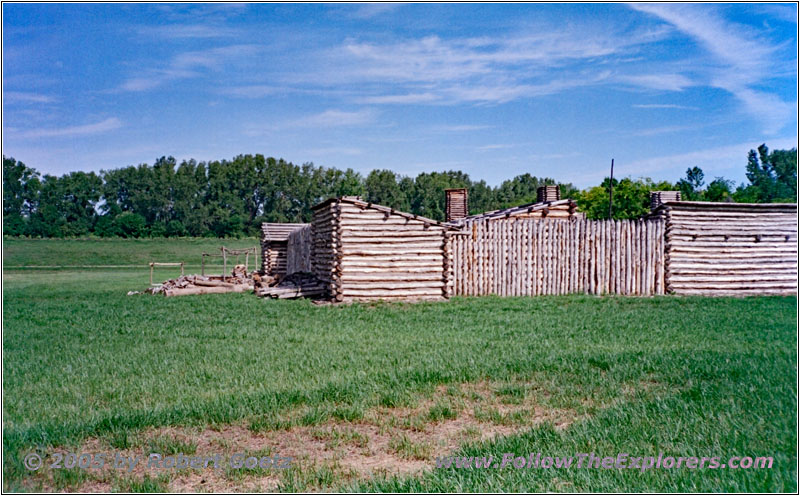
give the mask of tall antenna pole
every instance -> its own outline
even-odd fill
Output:
[[[613,201],[613,176],[614,164],[614,160],[612,157],[611,165],[610,184],[609,182],[610,189],[610,193],[609,214],[609,219],[612,219]]]

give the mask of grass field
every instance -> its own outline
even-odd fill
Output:
[[[189,266],[200,267],[202,252],[220,254],[220,246],[236,249],[250,248],[259,246],[259,240],[255,238],[233,239],[188,238],[172,239],[53,239],[31,239],[3,237],[3,262],[5,267],[23,267],[40,266],[51,267],[95,265],[146,265],[151,262],[178,262],[183,261]],[[214,263],[222,263],[216,259]]]
[[[206,490],[511,491],[796,491],[797,355],[796,298],[626,298],[618,297],[458,298],[446,303],[316,306],[306,301],[263,301],[247,293],[170,298],[124,294],[147,286],[147,269],[93,270],[5,270],[3,276],[4,490],[108,490],[121,491]],[[43,469],[34,473],[24,468],[21,458],[34,449],[46,457],[54,452],[197,453],[244,450],[249,454],[289,454],[297,459],[290,470],[227,470],[208,475],[194,471],[140,472]],[[433,469],[435,455],[479,456],[538,453],[557,457],[592,452],[606,457],[628,452],[633,456],[773,456],[772,469],[626,470],[546,469]],[[109,257],[122,245],[126,260],[147,260],[156,251],[178,257],[197,249],[197,241],[83,241]],[[73,241],[47,241],[46,258],[70,266],[83,258]],[[4,264],[24,265],[27,249],[38,241],[5,241]]]

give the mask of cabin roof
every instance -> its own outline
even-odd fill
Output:
[[[745,203],[723,202],[676,201],[668,201],[653,209],[650,215],[654,215],[668,208],[696,210],[738,211],[747,210],[755,210],[767,212],[782,212],[793,213],[797,211],[797,203]]]
[[[312,210],[316,210],[337,201],[347,203],[358,206],[362,208],[369,208],[389,214],[396,215],[409,219],[416,220],[424,223],[441,227],[448,229],[458,229],[459,227],[450,223],[442,222],[422,216],[405,212],[389,207],[365,201],[351,197],[342,197],[338,198],[330,198],[312,207]]]
[[[261,228],[264,241],[287,241],[289,234],[296,230],[300,229],[309,225],[310,224],[298,223],[262,223]]]
[[[526,213],[530,213],[556,207],[568,206],[575,207],[576,205],[574,201],[569,199],[564,199],[559,201],[531,203],[499,210],[490,211],[466,217],[455,222],[461,224],[477,220],[501,218]]]

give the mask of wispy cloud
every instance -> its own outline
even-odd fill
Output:
[[[395,11],[402,6],[396,3],[368,3],[355,6],[347,6],[353,9],[349,10],[347,16],[356,19],[370,19]]]
[[[246,86],[240,86],[220,89],[220,93],[242,98],[261,98],[275,94],[284,90],[284,89],[276,86],[266,85],[248,85]]]
[[[188,39],[219,38],[232,37],[238,35],[239,31],[235,28],[211,24],[170,24],[166,25],[142,26],[136,27],[136,32],[142,36],[159,38],[160,39]]]
[[[675,133],[698,129],[703,126],[695,125],[671,125],[639,130],[632,132],[632,135],[644,137]]]
[[[5,104],[16,103],[51,103],[57,101],[54,97],[47,95],[35,93],[14,91],[3,91],[3,100]]]
[[[520,36],[456,38],[444,38],[434,35],[421,38],[403,39],[385,43],[352,39],[331,50],[327,57],[329,68],[324,78],[329,84],[364,83],[389,84],[408,91],[361,98],[371,103],[419,103],[452,104],[468,102],[481,103],[503,103],[519,99],[559,93],[568,89],[611,82],[611,73],[607,68],[585,69],[600,60],[635,53],[641,45],[662,39],[667,29],[634,29],[621,34],[570,26],[556,30],[545,30]],[[554,72],[559,74],[558,78],[553,77]]]
[[[444,132],[465,132],[481,130],[488,129],[492,127],[492,126],[487,125],[462,124],[460,125],[446,125],[436,126],[432,129],[435,131]]]
[[[439,97],[429,92],[424,93],[414,93],[402,94],[386,95],[363,97],[356,100],[360,103],[369,104],[410,104],[431,102],[437,100]]]
[[[674,104],[635,104],[631,106],[634,108],[647,109],[675,109],[694,110],[698,110],[698,107],[682,105]]]
[[[480,152],[485,152],[494,150],[507,149],[513,147],[517,145],[511,144],[490,144],[477,147],[476,150]]]
[[[322,148],[318,148],[310,149],[306,151],[310,156],[321,156],[326,157],[330,155],[336,155],[355,156],[363,154],[363,150],[359,148],[349,147],[324,147]]]
[[[695,84],[687,77],[680,74],[649,74],[624,76],[620,77],[621,81],[649,89],[673,91],[681,91]]]
[[[762,122],[766,133],[773,134],[793,119],[796,113],[796,102],[784,102],[777,95],[752,88],[761,83],[772,67],[779,67],[786,62],[777,56],[779,47],[751,28],[724,20],[712,6],[664,4],[632,4],[632,8],[653,15],[674,26],[681,32],[695,40],[712,55],[716,63],[710,70],[709,84],[728,91],[742,102],[747,111]]]
[[[106,119],[100,122],[90,124],[57,128],[29,130],[21,133],[20,137],[29,138],[69,137],[74,137],[98,134],[114,130],[122,127],[122,122],[116,117]]]
[[[154,89],[168,82],[198,77],[202,76],[206,71],[220,71],[228,65],[240,60],[257,55],[260,49],[260,45],[250,44],[237,44],[208,49],[182,52],[176,55],[164,66],[146,70],[145,76],[136,76],[128,79],[118,87],[117,91],[139,92]]]
[[[290,125],[297,127],[328,127],[351,126],[368,124],[375,121],[375,112],[370,109],[366,109],[355,111],[346,111],[330,109],[323,112],[304,117],[291,122]]]

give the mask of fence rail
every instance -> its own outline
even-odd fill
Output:
[[[664,221],[660,219],[641,221],[539,220],[534,219],[479,220],[466,226],[462,232],[452,236],[449,249],[452,260],[452,295],[489,295],[512,296],[580,293],[597,294],[646,295],[664,294]]]

